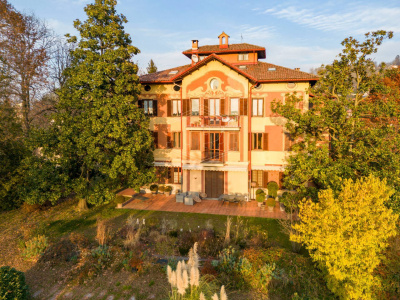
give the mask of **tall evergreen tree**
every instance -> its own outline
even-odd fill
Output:
[[[154,176],[152,135],[148,129],[149,121],[142,110],[138,108],[137,103],[140,86],[137,74],[138,68],[132,61],[132,57],[140,51],[131,45],[130,35],[124,32],[123,23],[127,22],[126,17],[115,12],[116,0],[95,0],[95,4],[89,4],[85,8],[88,19],[83,22],[77,20],[73,23],[81,37],[71,55],[71,65],[65,70],[66,80],[59,93],[60,98],[53,127],[42,142],[44,157],[48,157],[69,176],[72,189],[82,201],[94,204],[106,203],[113,198],[113,191],[122,186],[137,188],[152,181]],[[69,42],[75,43],[78,39],[74,36],[67,35]]]
[[[148,74],[157,72],[158,69],[153,60],[151,59],[148,65],[147,70]]]

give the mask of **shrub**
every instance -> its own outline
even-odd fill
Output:
[[[263,192],[256,195],[256,201],[259,202],[264,202],[265,200],[265,193]]]
[[[256,191],[256,195],[261,194],[261,193],[265,194],[264,190],[260,189],[257,189]]]
[[[165,186],[164,185],[160,185],[159,187],[158,185],[158,192],[163,193],[164,193],[165,189]]]
[[[158,185],[154,184],[150,185],[150,191],[155,192],[159,191],[158,190]]]
[[[22,254],[24,257],[29,258],[33,258],[38,256],[42,254],[48,246],[48,241],[46,236],[42,235],[38,235],[25,243],[25,248]]]
[[[169,193],[172,192],[173,188],[172,186],[165,186],[165,192]]]
[[[0,268],[0,299],[9,300],[16,299],[21,300],[28,299],[28,287],[26,283],[24,273],[8,266],[4,266]]]
[[[278,197],[277,196],[277,193],[279,189],[279,187],[277,183],[273,181],[272,181],[267,184],[268,194],[270,195],[274,198]]]
[[[71,241],[70,239],[64,238],[63,239],[47,248],[41,258],[41,261],[45,261],[51,263],[49,264],[54,265],[60,262],[72,261],[71,260],[72,258],[78,256],[78,246]]]
[[[110,229],[106,221],[101,219],[98,219],[97,222],[97,232],[96,239],[98,242],[100,246],[104,246],[108,241],[110,238]]]
[[[271,207],[275,207],[275,199],[273,198],[268,198],[266,202],[267,206]]]
[[[120,204],[124,203],[126,201],[125,197],[121,195],[117,195],[115,198],[115,203]]]

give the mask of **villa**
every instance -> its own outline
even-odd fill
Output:
[[[286,94],[294,92],[303,99],[298,109],[307,110],[309,102],[308,88],[318,80],[315,75],[261,61],[266,58],[266,48],[245,43],[229,44],[229,36],[223,32],[219,37],[219,44],[200,46],[198,40],[193,40],[191,48],[182,52],[188,59],[189,64],[141,76],[142,92],[140,96],[139,105],[150,118],[150,129],[153,133],[156,147],[154,154],[159,184],[167,184],[182,192],[191,191],[205,193],[209,199],[217,198],[222,194],[238,193],[252,195],[254,188],[266,188],[268,182],[275,181],[281,186],[285,164],[285,159],[290,152],[291,140],[284,128],[285,119],[271,112],[271,104],[274,100],[284,102]]]

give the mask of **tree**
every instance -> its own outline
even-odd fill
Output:
[[[24,144],[24,140],[22,134],[22,125],[13,107],[9,101],[0,101],[0,210],[9,210],[17,207],[21,204],[16,187],[16,184],[20,181],[21,177],[19,176],[18,169],[24,158],[28,153]]]
[[[153,61],[152,59],[151,59],[147,67],[147,72],[148,74],[157,72],[157,67]]]
[[[395,208],[400,210],[400,142],[399,127],[393,125],[400,116],[400,111],[397,100],[393,97],[387,97],[390,91],[383,81],[384,73],[377,71],[370,55],[375,53],[385,38],[392,38],[392,32],[380,31],[366,34],[365,42],[360,42],[351,37],[346,39],[342,42],[344,48],[335,61],[331,65],[323,66],[320,71],[321,78],[311,91],[314,96],[310,100],[309,110],[304,111],[299,108],[299,103],[304,101],[295,95],[289,95],[285,100],[285,104],[275,102],[272,110],[287,119],[286,128],[293,139],[297,141],[288,160],[288,166],[285,172],[285,187],[299,191],[297,200],[310,196],[316,200],[318,190],[329,188],[339,192],[343,178],[350,178],[355,179],[373,174],[382,179],[387,178],[388,184],[396,189],[388,204]]]
[[[48,158],[68,175],[72,188],[79,198],[93,204],[106,203],[114,197],[114,190],[125,185],[137,188],[154,180],[153,153],[152,137],[149,130],[149,120],[137,105],[137,101],[140,90],[139,78],[136,74],[139,67],[132,62],[132,56],[138,53],[138,49],[131,45],[131,38],[123,31],[123,23],[127,22],[125,16],[115,13],[116,0],[96,0],[94,4],[89,4],[84,8],[88,18],[85,22],[77,20],[73,23],[81,37],[75,49],[71,51],[71,65],[65,69],[65,82],[58,93],[60,98],[54,118],[54,126],[40,136],[43,156]],[[75,36],[68,36],[68,41],[74,43],[78,40]]]
[[[33,15],[26,15],[18,12],[5,0],[0,0],[0,53],[1,63],[9,71],[10,87],[9,91],[15,101],[21,105],[21,109],[23,120],[25,134],[28,135],[31,127],[31,122],[34,116],[31,116],[31,109],[32,103],[39,99],[46,86],[48,71],[49,51],[52,45],[53,38],[51,33],[44,22],[41,21]]]
[[[332,291],[342,299],[371,299],[371,288],[376,280],[373,275],[373,271],[380,262],[380,254],[387,246],[388,239],[397,234],[396,225],[398,215],[393,214],[393,210],[386,208],[385,203],[393,192],[386,184],[386,180],[382,181],[372,176],[354,181],[350,179],[343,181],[341,190],[336,197],[334,190],[328,189],[319,192],[318,203],[308,200],[301,203],[299,216],[302,223],[294,225],[295,234],[290,235],[291,240],[305,244],[313,260],[317,262],[322,269],[326,271],[326,275],[328,286]]]

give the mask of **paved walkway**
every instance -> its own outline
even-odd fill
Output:
[[[126,197],[133,196],[130,200],[124,203],[123,208],[129,209],[163,211],[177,212],[198,213],[222,215],[245,216],[281,219],[286,218],[286,213],[280,211],[279,206],[277,202],[273,212],[268,212],[267,207],[264,211],[259,208],[256,201],[245,202],[243,205],[232,203],[226,203],[222,204],[222,202],[217,200],[203,200],[199,203],[196,203],[192,206],[181,203],[177,203],[175,200],[175,195],[155,194],[157,195],[149,194],[137,194],[133,189],[127,189],[118,193],[119,195],[128,196]]]

